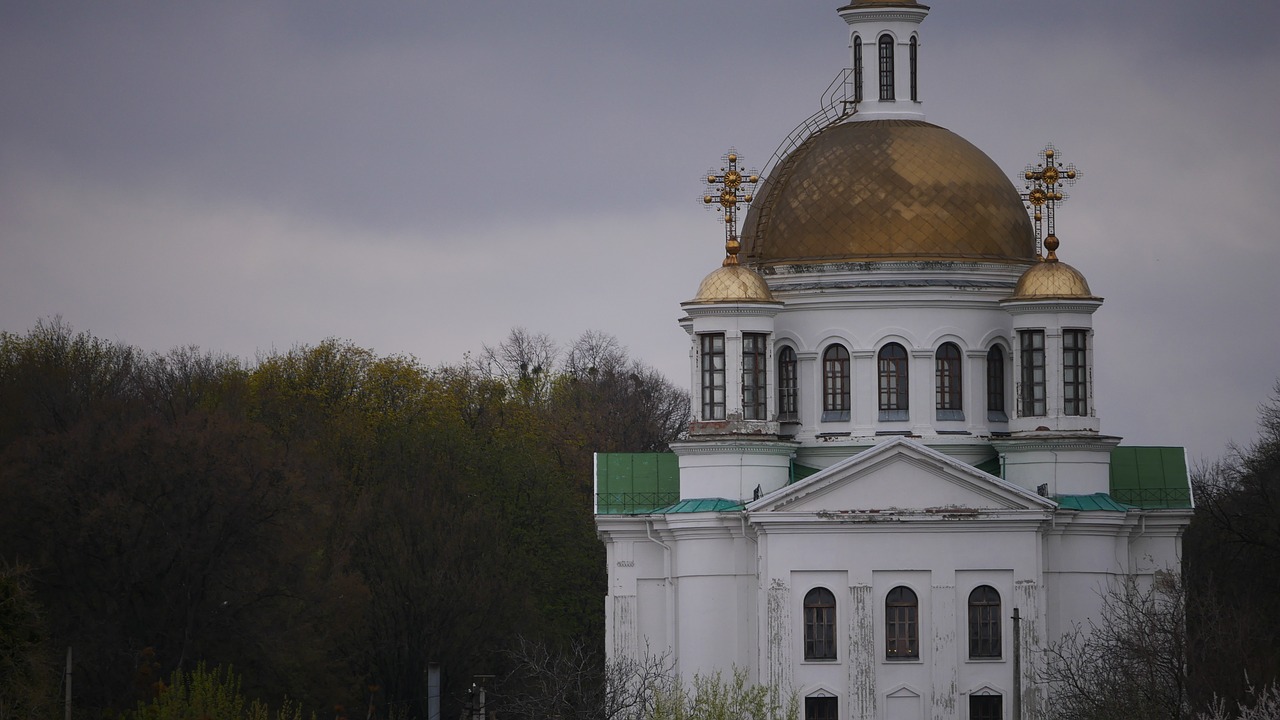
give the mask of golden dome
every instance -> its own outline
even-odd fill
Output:
[[[1036,259],[1033,230],[1017,190],[996,164],[973,145],[944,128],[915,120],[870,120],[834,125],[810,137],[779,163],[764,180],[744,222],[742,257],[745,264],[759,265],[851,261],[922,260],[980,260],[1000,262],[1028,262]]]
[[[1074,267],[1054,259],[1037,263],[1024,272],[1017,284],[1010,300],[1061,299],[1067,298],[1084,299],[1095,299],[1084,276]]]
[[[776,302],[763,277],[753,270],[738,264],[726,264],[706,276],[701,283],[696,297],[690,303],[703,303]]]

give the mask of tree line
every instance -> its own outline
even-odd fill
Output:
[[[443,664],[445,710],[455,716],[473,674],[507,674],[517,639],[556,647],[575,642],[601,651],[605,562],[593,524],[592,451],[659,451],[688,424],[688,394],[627,353],[611,336],[589,332],[563,350],[545,336],[517,329],[504,341],[456,364],[430,368],[407,356],[384,356],[336,339],[246,361],[189,347],[159,354],[78,332],[58,320],[39,323],[25,334],[0,333],[0,719],[60,713],[61,664],[67,647],[74,648],[74,704],[82,717],[113,715],[156,697],[173,670],[233,665],[250,697],[290,698],[326,717],[365,714],[425,717],[426,666]]]

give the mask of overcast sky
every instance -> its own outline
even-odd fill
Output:
[[[191,344],[244,357],[338,336],[382,354],[408,353],[430,365],[455,362],[520,325],[567,342],[586,329],[605,330],[678,383],[686,383],[687,341],[675,321],[700,280],[723,257],[721,224],[700,206],[701,177],[732,144],[750,167],[761,167],[848,60],[845,27],[832,0],[609,0],[354,2],[13,2],[0,3],[0,330],[23,333],[40,319],[59,315],[74,328],[155,351]],[[1280,6],[1273,0],[1071,0],[936,0],[921,33],[921,92],[928,119],[969,139],[1014,177],[1049,140],[1084,173],[1059,215],[1060,257],[1080,269],[1106,302],[1095,316],[1097,405],[1104,431],[1135,443],[1187,446],[1193,459],[1217,457],[1227,442],[1254,439],[1256,410],[1280,372],[1280,246],[1276,226],[1280,165]]]

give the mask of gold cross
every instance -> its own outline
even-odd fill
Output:
[[[706,207],[714,207],[723,215],[726,233],[726,256],[723,265],[738,265],[737,255],[740,249],[740,244],[737,234],[737,212],[739,203],[748,204],[753,200],[752,192],[759,179],[757,174],[744,175],[738,165],[739,157],[735,149],[731,148],[723,158],[724,165],[720,169],[719,173],[709,172],[706,177],[706,182],[713,190],[718,188],[718,193],[705,195],[702,199]]]
[[[1057,150],[1049,143],[1040,154],[1042,160],[1034,165],[1028,165],[1024,171],[1025,189],[1021,196],[1032,213],[1035,228],[1037,256],[1049,261],[1057,261],[1056,250],[1059,245],[1055,232],[1055,211],[1057,205],[1070,197],[1061,191],[1064,185],[1073,185],[1082,175],[1073,164],[1064,164],[1059,160]],[[1047,257],[1042,255],[1042,248],[1048,251]]]

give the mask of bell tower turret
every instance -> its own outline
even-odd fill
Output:
[[[854,0],[837,11],[849,26],[852,95],[857,105],[857,111],[850,121],[890,119],[924,120],[919,67],[921,44],[919,28],[930,8],[911,0]]]

